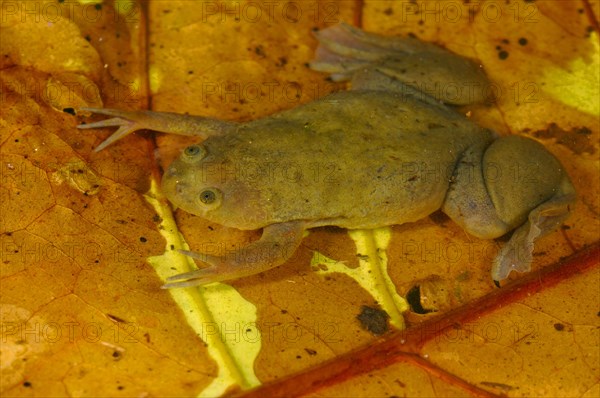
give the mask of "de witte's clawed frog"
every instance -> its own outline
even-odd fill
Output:
[[[167,287],[194,285],[237,278],[262,272],[285,262],[298,247],[306,229],[330,225],[351,229],[372,228],[418,220],[440,209],[470,234],[485,239],[496,238],[514,230],[511,238],[500,251],[492,265],[492,277],[496,282],[505,279],[512,270],[524,272],[530,269],[534,240],[558,227],[566,217],[575,198],[574,189],[561,164],[538,141],[518,136],[497,137],[491,130],[480,127],[444,104],[461,105],[484,100],[488,80],[479,65],[433,45],[410,38],[385,37],[360,31],[347,25],[337,25],[317,33],[320,44],[311,68],[329,73],[334,80],[350,80],[351,90],[332,94],[310,103],[255,121],[239,123],[202,117],[144,111],[135,112],[101,109],[86,109],[114,118],[80,126],[84,128],[120,126],[117,132],[99,146],[99,150],[136,130],[147,129],[176,134],[198,136],[198,143],[190,146],[167,168],[162,180],[162,191],[175,206],[219,224],[244,230],[263,229],[262,237],[250,245],[222,256],[185,252],[207,263],[207,267],[171,278]],[[439,92],[450,93],[439,99]]]

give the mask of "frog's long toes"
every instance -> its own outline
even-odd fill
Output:
[[[108,127],[121,126],[128,122],[121,118],[110,118],[112,119],[108,119],[90,123],[80,124],[76,126],[77,128],[82,129],[92,129],[97,128]]]
[[[118,118],[126,119],[130,119],[134,116],[136,112],[120,110],[117,109],[99,108],[81,107],[83,108],[78,108],[78,111],[85,111],[108,116],[112,116]]]
[[[138,129],[134,123],[128,121],[121,118],[113,118],[109,119],[96,122],[78,125],[77,128],[82,129],[90,129],[108,127],[120,126],[119,129],[94,149],[94,152],[98,152],[118,140]]]
[[[139,129],[134,123],[124,122],[128,124],[122,124],[120,128],[114,133],[105,140],[94,149],[94,152],[98,152],[105,148],[116,141]],[[108,121],[113,120],[112,118]]]
[[[180,253],[201,261],[210,265],[215,266],[220,262],[218,257],[207,254],[194,252],[180,249],[176,251]]]
[[[217,276],[219,270],[217,266],[220,262],[218,257],[213,256],[206,254],[179,249],[178,252],[210,265],[208,267],[188,272],[175,275],[167,278],[168,283],[162,286],[163,289],[187,287],[205,284],[218,281]]]
[[[168,283],[160,287],[163,289],[187,287],[205,284],[210,283],[215,281],[214,278],[216,274],[217,267],[213,266],[209,266],[209,267],[185,273],[175,275],[167,278]]]
[[[145,127],[138,122],[131,120],[132,112],[98,108],[80,108],[79,110],[87,111],[91,112],[115,117],[108,119],[95,122],[77,125],[77,128],[82,129],[90,129],[119,126],[119,129],[94,149],[94,152],[98,152],[107,147],[107,146],[137,130],[143,129]]]

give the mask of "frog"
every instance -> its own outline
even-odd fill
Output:
[[[242,230],[263,230],[259,240],[221,255],[179,250],[202,263],[203,268],[169,277],[163,288],[186,287],[233,280],[261,273],[285,263],[298,249],[307,230],[328,225],[348,229],[369,229],[415,222],[440,210],[469,234],[479,239],[494,239],[513,233],[493,260],[490,269],[492,280],[498,287],[513,271],[530,272],[535,241],[558,228],[566,220],[576,199],[575,190],[562,164],[538,141],[519,135],[500,136],[457,111],[457,107],[488,101],[489,80],[481,64],[414,37],[388,36],[367,32],[347,24],[339,24],[314,32],[318,42],[315,58],[308,67],[328,74],[328,79],[348,83],[351,88],[332,93],[308,103],[255,120],[241,122],[164,112],[85,108],[80,109],[112,118],[77,126],[83,130],[118,126],[118,130],[94,149],[98,151],[136,131],[147,130],[198,137],[198,143],[188,146],[165,170],[160,188],[173,206],[217,224]]]

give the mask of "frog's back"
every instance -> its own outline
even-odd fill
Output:
[[[450,110],[440,107],[433,107],[412,98],[404,98],[400,95],[381,91],[338,92],[322,99],[279,114],[243,125],[237,133],[204,141],[209,152],[223,154],[222,163],[231,170],[230,177],[236,180],[233,184],[244,184],[260,193],[260,199],[267,215],[265,225],[293,220],[308,220],[313,226],[334,225],[350,228],[366,228],[418,220],[438,209],[443,201],[456,163],[464,150],[474,143],[491,139],[491,134]]]

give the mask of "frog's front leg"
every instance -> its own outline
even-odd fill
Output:
[[[80,108],[80,110],[96,113],[113,117],[113,118],[93,123],[77,125],[81,129],[87,129],[118,126],[118,130],[93,150],[97,152],[118,140],[138,130],[145,129],[180,135],[197,136],[204,138],[211,136],[225,134],[237,127],[237,123],[224,121],[216,119],[203,117],[164,112],[142,111],[125,111],[113,109],[91,108]]]
[[[490,143],[482,142],[465,152],[456,167],[449,190],[441,209],[466,231],[475,236],[486,239],[493,239],[515,230],[509,241],[501,250],[493,262],[491,273],[496,284],[507,278],[511,271],[529,272],[535,240],[556,229],[568,216],[576,197],[575,191],[567,175],[558,160],[536,141],[521,136],[507,136]]]
[[[185,251],[180,252],[209,264],[209,267],[173,276],[168,278],[169,283],[162,286],[163,288],[186,287],[234,279],[260,273],[282,264],[292,256],[300,244],[306,227],[306,223],[297,221],[270,225],[264,228],[261,238],[247,246],[230,252],[222,256],[215,256]]]

